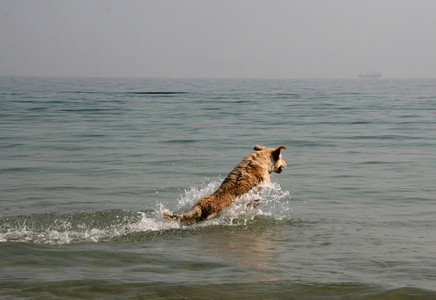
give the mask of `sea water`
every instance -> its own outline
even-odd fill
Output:
[[[320,299],[414,299],[432,299],[436,297],[436,80],[356,80],[275,80],[46,78],[0,77],[0,298],[139,298]],[[255,144],[270,147],[287,146],[282,153],[288,165],[282,174],[272,174],[272,185],[265,186],[260,205],[255,209],[246,207],[249,195],[210,220],[191,226],[185,226],[162,219],[162,211],[186,212],[197,200],[213,192],[241,159],[253,151]]]

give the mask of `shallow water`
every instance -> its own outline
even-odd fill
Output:
[[[1,77],[0,82],[0,209],[0,296],[16,298],[182,298],[256,298],[399,299],[436,298],[435,228],[436,128],[436,80],[211,80],[20,78]],[[271,147],[288,146],[283,155],[288,164],[283,174],[272,176],[273,185],[267,187],[257,210],[246,208],[250,198],[242,199],[216,218],[193,226],[182,226],[161,219],[163,210],[184,212],[200,198],[214,191],[229,172],[257,144]]]

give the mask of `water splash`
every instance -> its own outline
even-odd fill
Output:
[[[184,194],[180,195],[177,201],[177,210],[186,209],[186,207],[190,207],[196,203],[199,200],[204,197],[211,194],[218,189],[224,179],[218,178],[218,181],[208,181],[207,177],[202,183],[201,188],[193,187],[187,190],[184,190]]]
[[[115,238],[124,236],[131,233],[164,230],[172,228],[176,228],[178,224],[173,224],[157,218],[155,212],[151,211],[140,211],[111,210],[92,213],[79,213],[66,215],[52,214],[47,214],[1,218],[0,221],[0,242],[27,242],[47,244],[69,244],[74,243],[107,242]]]
[[[283,191],[280,185],[276,183],[261,185],[262,193],[260,202],[258,193],[254,190],[237,198],[232,205],[221,212],[218,216],[201,223],[201,226],[207,226],[212,224],[217,225],[238,225],[245,224],[259,215],[264,216],[268,216],[279,220],[292,218],[291,195],[289,191]],[[193,187],[182,194],[177,201],[176,208],[176,212],[180,213],[188,211],[190,207],[203,197],[211,194],[221,185],[221,180],[211,182],[202,184],[201,188]],[[160,204],[159,208],[160,214],[167,210],[172,210],[166,208]]]
[[[167,232],[174,229],[187,230],[217,225],[224,226],[247,226],[258,216],[264,216],[278,220],[292,218],[292,211],[290,203],[290,193],[282,191],[280,185],[276,184],[263,185],[262,199],[257,207],[253,205],[259,196],[253,192],[248,193],[236,199],[234,204],[222,212],[216,217],[192,226],[187,226],[174,222],[165,221],[162,217],[162,212],[169,209],[160,203],[155,209],[140,211],[116,210],[99,211],[90,213],[58,214],[54,213],[0,218],[0,242],[21,242],[51,244],[62,244],[108,242],[136,233],[158,233]],[[176,210],[187,211],[198,200],[205,196],[210,194],[221,184],[220,180],[202,184],[200,188],[194,187],[185,191],[174,204]]]

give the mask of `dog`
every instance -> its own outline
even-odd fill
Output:
[[[182,214],[173,214],[169,212],[164,212],[164,218],[168,220],[176,221],[190,225],[207,219],[212,217],[233,203],[236,198],[258,187],[257,193],[260,194],[259,184],[271,184],[270,175],[273,172],[281,174],[288,163],[282,159],[281,153],[282,149],[286,149],[286,146],[280,146],[276,149],[259,146],[255,146],[254,151],[242,160],[229,174],[218,189],[211,195],[205,197],[196,202],[189,212]]]

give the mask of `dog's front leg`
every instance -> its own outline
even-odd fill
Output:
[[[253,194],[254,200],[250,201],[247,205],[248,208],[255,208],[259,206],[260,205],[261,197],[263,189],[263,187],[259,186],[257,186],[252,190]]]

